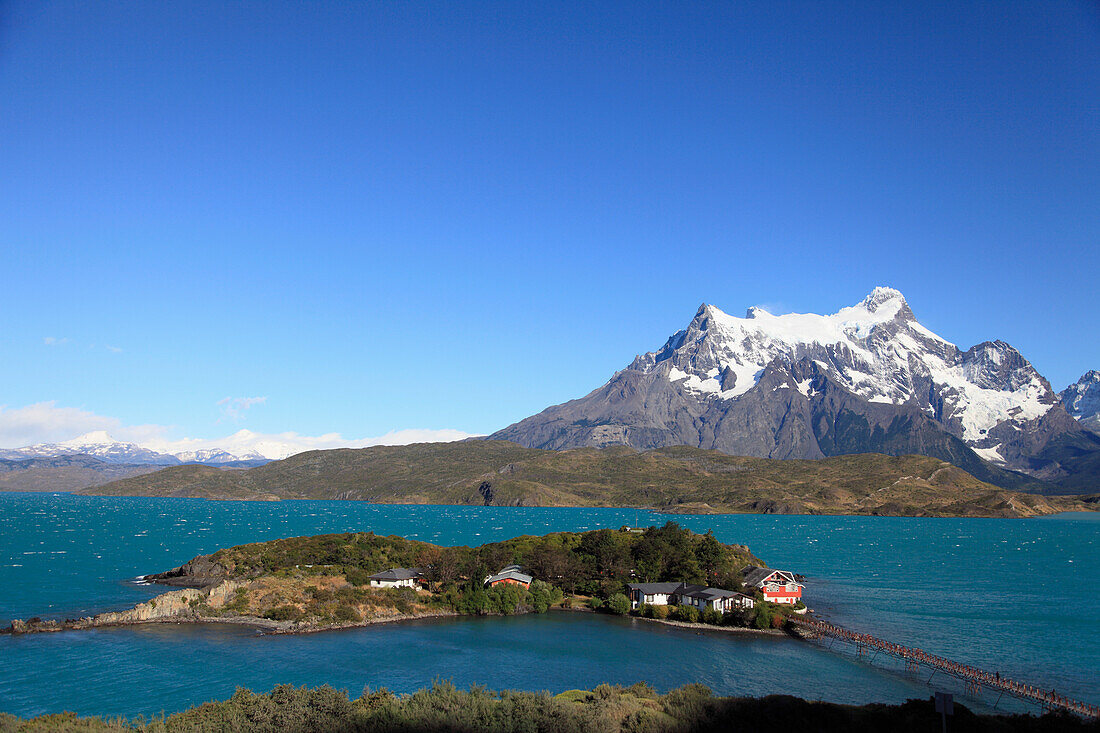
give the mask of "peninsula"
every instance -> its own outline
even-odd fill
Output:
[[[367,532],[299,537],[237,546],[200,556],[173,570],[145,576],[146,581],[178,587],[127,610],[65,621],[36,618],[12,621],[9,633],[45,632],[148,623],[241,623],[280,633],[299,633],[426,617],[544,612],[552,607],[589,609],[685,622],[765,629],[778,625],[796,598],[772,598],[760,572],[745,570],[765,566],[746,546],[720,543],[710,533],[700,536],[671,522],[662,527],[609,529],[521,537],[475,547],[443,547],[395,536],[383,537]],[[654,599],[650,586],[661,586],[659,601]],[[802,595],[793,575],[787,575],[791,584]],[[676,603],[668,607],[672,594],[678,594]]]

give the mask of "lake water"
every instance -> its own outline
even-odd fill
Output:
[[[807,575],[806,600],[813,609],[838,623],[1017,678],[1097,705],[1100,695],[1100,515],[1076,514],[1029,520],[732,515],[668,516],[631,510],[398,506],[313,501],[262,503],[71,496],[67,494],[0,493],[0,625],[33,615],[69,617],[125,608],[165,590],[131,582],[138,575],[178,566],[196,555],[239,543],[328,532],[371,531],[445,544],[479,544],[520,535],[672,521],[731,543],[744,543],[770,564]],[[26,716],[71,709],[82,714],[129,715],[176,711],[207,700],[227,698],[238,685],[264,691],[279,683],[330,684],[356,695],[367,685],[406,693],[440,679],[492,687],[558,691],[610,682],[647,681],[661,690],[700,681],[722,695],[786,694],[843,702],[898,701],[932,694],[925,675],[911,675],[882,657],[870,666],[845,653],[788,639],[685,630],[636,620],[563,612],[536,616],[423,621],[301,636],[269,636],[241,627],[162,625],[0,638],[0,711]],[[975,709],[992,706],[992,699],[966,701]],[[939,677],[935,688],[963,692]]]

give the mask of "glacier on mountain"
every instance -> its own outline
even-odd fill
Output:
[[[965,442],[987,448],[989,430],[1006,421],[1017,423],[1039,420],[1057,401],[1048,383],[1010,346],[1003,342],[986,343],[966,353],[918,323],[900,291],[880,286],[859,303],[829,315],[795,313],[775,316],[760,308],[751,308],[744,319],[729,315],[712,305],[703,304],[688,328],[673,335],[661,350],[638,357],[630,367],[647,373],[668,364],[667,379],[703,398],[736,399],[754,387],[767,366],[776,360],[792,363],[808,356],[841,385],[870,402],[917,405],[954,427]],[[1007,380],[996,371],[1011,359],[1016,363]]]
[[[777,458],[816,458],[853,452],[914,453],[937,456],[1002,485],[1029,485],[1026,476],[1045,481],[1058,480],[1082,465],[1075,457],[1100,448],[1066,412],[1047,380],[1014,348],[1004,341],[988,341],[964,350],[919,323],[903,295],[894,288],[878,287],[856,304],[827,315],[807,313],[774,314],[755,306],[737,318],[708,303],[700,306],[688,326],[672,335],[659,350],[640,355],[591,394],[547,409],[491,435],[531,447],[557,449],[624,444],[641,449],[678,445],[715,449],[733,454]]]

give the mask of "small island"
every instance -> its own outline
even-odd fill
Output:
[[[662,527],[608,529],[520,537],[474,547],[445,547],[399,537],[362,532],[282,539],[237,546],[200,556],[175,569],[145,576],[144,581],[178,587],[127,610],[68,620],[13,620],[8,633],[45,632],[148,623],[235,623],[256,626],[270,633],[302,633],[413,619],[446,616],[539,613],[554,609],[607,612],[681,624],[705,623],[719,628],[766,631],[781,627],[787,614],[804,611],[798,577],[787,571],[771,570],[744,545],[721,543],[710,534],[696,534],[670,521]]]

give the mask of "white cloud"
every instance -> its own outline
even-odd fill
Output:
[[[63,345],[69,342],[69,338],[61,337],[47,336],[43,338],[43,344],[50,346],[58,346]]]
[[[105,348],[109,351],[113,353],[122,353],[123,349],[119,347],[110,345],[105,345]]]
[[[271,458],[281,458],[308,450],[368,447],[378,445],[402,445],[419,442],[448,442],[473,437],[477,434],[453,429],[405,429],[393,431],[380,436],[355,439],[344,438],[339,432],[316,436],[302,435],[296,432],[260,433],[244,429],[223,438],[209,439],[192,438],[172,439],[172,427],[160,425],[124,425],[119,419],[99,415],[79,408],[59,407],[52,401],[11,409],[0,405],[0,448],[15,448],[41,443],[58,443],[95,431],[106,431],[116,440],[135,443],[158,452],[176,453],[217,448],[236,454],[255,452]],[[258,405],[266,398],[248,398]]]
[[[48,401],[17,408],[0,407],[0,447],[19,447],[36,443],[59,442],[85,433],[102,430],[117,433],[127,432],[135,434],[150,435],[157,429],[164,430],[156,426],[136,426],[124,429],[119,419],[97,415],[82,409],[70,407],[58,407],[54,401]]]
[[[243,418],[245,412],[253,406],[265,403],[268,398],[264,397],[226,397],[220,400],[216,403],[221,409],[222,415],[222,419],[229,419],[237,421]]]
[[[180,440],[153,439],[144,444],[151,449],[168,453],[177,453],[218,448],[238,455],[256,452],[270,458],[280,458],[310,450],[324,450],[340,448],[360,448],[381,445],[404,445],[421,442],[449,442],[474,437],[474,434],[452,429],[408,429],[393,431],[381,436],[349,440],[338,433],[330,433],[318,436],[306,436],[295,432],[263,433],[242,429],[231,435],[218,439],[201,439],[187,438]]]

